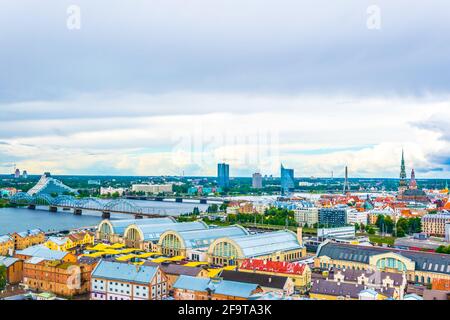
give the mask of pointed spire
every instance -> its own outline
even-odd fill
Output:
[[[402,148],[401,170],[400,174],[399,191],[403,191],[406,190],[407,187],[407,183],[406,178],[407,180],[405,161],[404,155],[404,151]]]
[[[416,170],[412,169],[411,174],[411,178],[409,188],[412,189],[417,189],[417,184],[415,176],[415,171]]]

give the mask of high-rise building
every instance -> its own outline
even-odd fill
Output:
[[[294,170],[292,169],[287,169],[282,166],[284,165],[281,165],[281,195],[283,196],[287,196],[293,190],[295,186],[294,179]]]
[[[218,185],[223,188],[228,187],[229,187],[229,165],[225,163],[219,163],[218,166]]]
[[[28,175],[27,170],[24,170],[22,174],[22,178],[27,179],[28,177]]]
[[[16,179],[20,178],[20,170],[17,168],[15,171],[14,176]]]
[[[405,163],[404,156],[404,151],[402,150],[401,169],[400,176],[399,189],[399,193],[402,193],[408,189],[407,179]]]
[[[259,189],[263,188],[262,187],[262,175],[259,173],[254,173],[252,177],[252,188]]]

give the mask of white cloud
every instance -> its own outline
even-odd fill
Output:
[[[317,96],[217,94],[195,94],[183,92],[158,96],[121,96],[115,102],[102,96],[47,103],[41,102],[24,114],[16,113],[16,120],[3,121],[0,131],[0,153],[15,160],[22,167],[34,172],[46,170],[68,173],[91,173],[98,167],[122,174],[179,174],[184,170],[189,174],[203,174],[214,175],[217,162],[228,161],[236,171],[250,173],[257,170],[270,174],[278,174],[279,162],[295,168],[298,176],[328,176],[332,170],[338,174],[348,164],[355,176],[397,176],[400,150],[406,148],[410,167],[433,169],[444,165],[430,160],[447,145],[441,138],[441,134],[416,125],[447,109],[447,99],[415,98],[371,98],[355,100],[345,96]],[[23,104],[18,110],[25,109],[29,104]],[[436,175],[435,171],[423,175]],[[94,109],[86,105],[100,106]]]
[[[413,4],[407,0],[379,0],[382,23],[380,31],[367,30],[367,8],[373,2],[356,0],[327,1],[319,0],[314,4],[300,0],[216,0],[174,0],[134,1],[126,6],[119,0],[77,1],[81,9],[81,30],[69,32],[66,27],[66,9],[73,1],[25,0],[3,2],[0,14],[0,34],[0,155],[2,170],[9,171],[12,163],[36,173],[46,170],[61,173],[150,174],[177,173],[215,175],[215,162],[226,160],[232,164],[231,171],[247,173],[257,170],[278,175],[279,161],[295,168],[298,175],[328,175],[348,164],[355,176],[398,176],[398,155],[402,146],[406,149],[409,165],[424,169],[417,175],[448,177],[450,164],[448,122],[450,58],[448,0],[434,0]]]

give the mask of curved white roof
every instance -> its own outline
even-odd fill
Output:
[[[282,230],[283,231],[270,232],[253,235],[238,236],[228,237],[232,240],[241,248],[245,257],[254,257],[266,255],[279,251],[286,251],[300,249],[302,248],[297,239],[296,234],[290,231]]]
[[[113,233],[116,234],[123,235],[126,228],[130,226],[131,225],[135,225],[139,226],[144,225],[150,225],[150,226],[162,224],[174,224],[175,222],[173,218],[169,217],[165,217],[163,218],[159,218],[137,219],[115,220],[107,220],[113,227],[114,228]],[[103,223],[105,220],[101,222]]]
[[[203,222],[181,222],[179,223],[164,224],[154,225],[142,225],[138,226],[144,236],[144,241],[156,241],[160,239],[161,234],[169,230],[177,231],[179,232],[183,231],[198,230],[205,230],[209,227]]]
[[[240,236],[249,235],[248,231],[242,227],[238,226],[231,226],[227,227],[217,228],[212,228],[205,230],[197,230],[191,231],[179,232],[179,234],[185,242],[186,248],[194,248],[207,247],[215,240],[219,238],[225,237]]]

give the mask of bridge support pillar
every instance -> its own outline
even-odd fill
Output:
[[[110,219],[110,212],[103,212],[102,215],[102,219]]]
[[[207,199],[200,199],[200,204],[207,204]]]
[[[162,197],[157,197],[156,196],[155,201],[164,201],[164,198]]]
[[[57,212],[58,210],[59,209],[55,206],[49,206],[49,211],[52,212]]]
[[[32,204],[31,203],[28,207],[28,209],[33,210],[35,210],[36,209],[36,205]]]
[[[176,198],[175,201],[179,203],[182,203],[183,202],[183,198]]]
[[[74,215],[82,215],[82,209],[74,209]]]
[[[136,214],[135,217],[135,219],[143,219],[143,216],[138,214]]]

